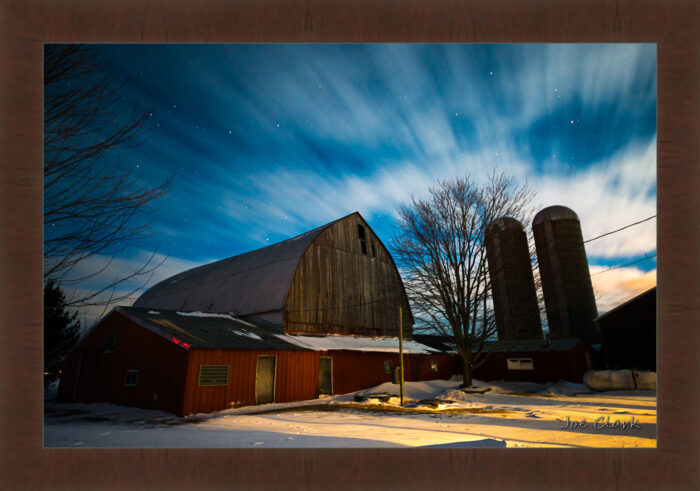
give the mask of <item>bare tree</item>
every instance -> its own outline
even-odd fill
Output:
[[[416,322],[416,330],[441,334],[453,339],[463,364],[463,386],[471,386],[473,369],[482,364],[488,354],[486,341],[497,333],[491,302],[491,288],[486,257],[485,232],[491,221],[506,215],[521,220],[530,212],[529,206],[534,194],[525,185],[516,186],[513,180],[502,174],[493,173],[484,185],[479,185],[468,176],[439,182],[436,188],[432,188],[427,199],[413,200],[399,209],[398,232],[392,239],[392,252],[402,273]]]
[[[167,192],[170,180],[155,186],[143,185],[140,176],[119,165],[119,150],[137,145],[141,142],[150,114],[133,109],[125,120],[122,115],[123,109],[119,91],[123,83],[90,48],[82,45],[45,45],[44,58],[44,279],[63,287],[70,286],[75,290],[77,286],[107,270],[115,257],[127,247],[145,236],[150,225],[137,216],[149,210],[148,204]],[[144,286],[157,266],[154,253],[138,270],[125,272],[96,291],[75,296],[66,302],[67,306],[107,305],[131,295],[115,295],[118,286],[137,278],[142,284],[135,291]],[[90,268],[85,267],[90,259]]]

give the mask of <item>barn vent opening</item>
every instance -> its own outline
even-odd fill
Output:
[[[362,224],[358,224],[358,237],[362,240],[366,239],[365,238],[365,229],[363,225]]]
[[[228,386],[228,377],[229,365],[200,365],[198,385],[201,386]]]
[[[361,245],[362,253],[363,255],[367,255],[367,246],[365,241],[361,241]]]
[[[531,358],[507,358],[507,366],[508,370],[534,370],[533,359]]]

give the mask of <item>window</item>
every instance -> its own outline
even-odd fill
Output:
[[[200,365],[198,386],[228,386],[228,375],[229,365]]]
[[[438,370],[438,366],[437,361],[431,360],[430,365],[430,370],[433,372],[437,372]]]
[[[362,253],[363,255],[367,255],[367,248],[365,240],[361,241],[361,245]]]
[[[116,334],[112,332],[111,332],[106,336],[105,340],[104,347],[103,351],[106,353],[109,353],[114,351],[116,340]]]
[[[358,237],[362,240],[366,239],[365,238],[365,229],[363,225],[362,224],[358,224]]]
[[[507,368],[510,370],[534,370],[533,359],[531,358],[507,358]]]
[[[387,373],[392,373],[392,364],[391,360],[385,360],[384,363],[384,372]]]
[[[133,369],[131,370],[127,370],[126,373],[125,382],[125,386],[136,386],[138,382],[139,370],[137,369]]]

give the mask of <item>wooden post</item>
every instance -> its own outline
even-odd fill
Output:
[[[400,402],[402,406],[404,403],[404,374],[403,351],[403,341],[402,318],[402,307],[399,305],[400,329],[399,343],[400,355]]]

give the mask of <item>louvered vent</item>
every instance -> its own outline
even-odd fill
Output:
[[[228,375],[229,365],[200,365],[199,378],[198,386],[226,386],[228,383]]]

